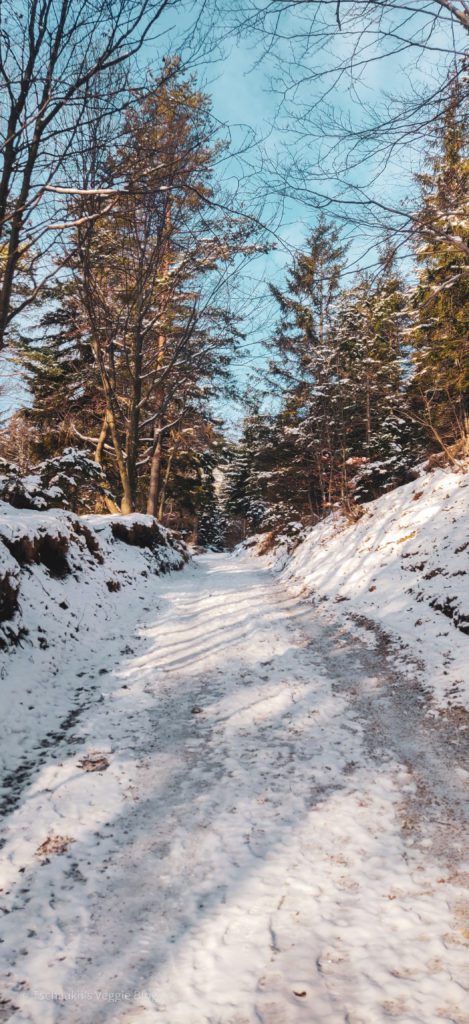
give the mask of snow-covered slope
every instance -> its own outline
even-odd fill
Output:
[[[103,595],[119,591],[121,587],[134,582],[135,577],[152,572],[159,574],[182,567],[187,556],[185,547],[151,517],[143,515],[119,516],[113,515],[80,517],[58,509],[41,512],[13,508],[7,503],[0,501],[0,646],[8,647],[11,642],[27,636],[30,643],[44,646],[49,632],[51,642],[77,631],[76,614],[82,610],[85,596],[87,606],[101,607]]]
[[[401,653],[402,668],[412,674],[421,666],[425,683],[440,701],[457,706],[469,698],[469,474],[442,469],[423,473],[415,480],[364,506],[363,517],[353,524],[341,515],[333,515],[310,530],[295,548],[284,539],[266,558],[290,583],[296,584],[325,610],[329,609],[347,620],[348,625],[368,636],[373,644],[392,642]]]
[[[153,602],[159,585],[154,577],[183,566],[188,556],[185,547],[148,515],[79,517],[61,510],[33,511],[16,509],[0,501],[0,730],[9,743],[1,742],[0,779],[6,769],[3,797],[13,804],[38,759],[64,729],[72,714],[96,696],[97,680],[85,694],[80,678],[86,676],[88,662],[98,659],[102,676],[108,672],[122,655],[122,636],[137,626],[143,606]]]

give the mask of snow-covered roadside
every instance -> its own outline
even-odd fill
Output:
[[[364,506],[364,515],[356,522],[348,522],[343,516],[334,515],[307,531],[306,537],[296,546],[281,541],[262,561],[282,574],[283,580],[342,621],[351,629],[376,646],[390,638],[401,652],[401,669],[415,676],[416,665],[421,664],[424,685],[442,705],[455,707],[469,704],[469,477],[468,473],[438,470],[421,474],[417,479]]]
[[[4,597],[0,629],[0,808],[5,812],[15,807],[35,771],[49,758],[48,751],[70,731],[82,712],[99,698],[105,676],[127,653],[123,636],[128,637],[141,618],[143,606],[154,610],[160,587],[154,577],[183,566],[187,557],[184,547],[149,516],[78,516],[58,510],[39,512],[15,509],[0,501],[0,591]]]

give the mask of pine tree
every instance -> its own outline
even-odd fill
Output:
[[[198,493],[198,507],[199,511],[197,537],[198,543],[204,547],[220,552],[224,548],[225,540],[225,521],[224,512],[217,489],[214,472],[220,454],[213,451],[205,451],[201,463],[201,473],[202,477],[200,489]]]
[[[444,448],[461,441],[467,450],[469,442],[469,175],[468,127],[469,121],[468,87],[467,79],[454,85],[450,104],[435,129],[429,171],[418,176],[421,193],[421,205],[416,220],[417,259],[419,264],[418,281],[412,301],[414,357],[413,392],[418,420],[426,426],[434,442]]]
[[[387,487],[403,481],[410,465],[417,460],[417,441],[412,424],[406,382],[406,364],[408,357],[408,347],[405,341],[407,324],[403,283],[395,272],[393,251],[388,247],[382,255],[380,271],[373,279],[361,274],[354,286],[341,294],[336,321],[335,338],[337,370],[336,385],[336,415],[341,423],[342,445],[345,457],[346,486],[354,497],[364,501],[375,497]]]
[[[408,345],[405,340],[408,322],[403,284],[395,270],[393,249],[388,245],[383,252],[378,273],[373,278],[362,273],[349,288],[340,287],[345,251],[335,230],[322,222],[309,240],[310,250],[296,259],[287,280],[288,291],[273,290],[281,306],[282,317],[274,342],[279,353],[271,366],[271,378],[282,382],[282,406],[271,425],[271,438],[264,443],[275,454],[270,470],[267,497],[272,510],[278,502],[278,515],[285,520],[292,508],[305,521],[312,521],[337,504],[348,506],[356,500],[368,500],[407,478],[407,474],[419,451],[415,429],[412,423],[408,385]]]
[[[244,420],[241,438],[228,449],[223,492],[223,504],[225,516],[239,525],[240,537],[245,537],[247,533],[258,532],[265,528],[266,507],[258,475],[258,466],[257,461],[261,445],[259,435],[259,416],[252,410]]]
[[[71,281],[60,282],[48,290],[44,297],[47,308],[40,318],[37,328],[28,335],[22,335],[18,343],[22,371],[31,399],[22,416],[33,429],[35,440],[32,453],[38,460],[59,455],[68,444],[76,445],[82,436],[95,435],[103,418],[104,402],[100,393],[98,376],[77,295]]]
[[[75,269],[77,285],[90,326],[90,338],[105,401],[102,429],[112,450],[121,481],[123,511],[145,504],[148,513],[156,514],[160,505],[165,435],[171,423],[179,423],[194,394],[210,375],[222,375],[238,332],[228,309],[218,306],[213,297],[230,264],[251,249],[252,225],[242,216],[221,214],[217,208],[221,198],[215,171],[221,148],[208,97],[197,89],[193,79],[182,79],[177,60],[168,82],[166,66],[163,80],[129,113],[122,140],[111,161],[112,179],[123,188],[123,196],[112,218],[98,218],[79,228]],[[87,199],[84,205],[89,215],[92,205]]]
[[[219,399],[231,386],[230,360],[238,342],[239,330],[229,289],[222,286],[230,268],[254,249],[253,227],[243,215],[220,213],[221,187],[217,182],[216,163],[221,150],[208,96],[198,90],[193,79],[183,79],[177,60],[129,112],[115,152],[95,154],[107,166],[109,182],[114,184],[120,197],[109,214],[103,215],[107,200],[99,195],[71,199],[70,214],[81,219],[69,248],[67,276],[46,300],[39,330],[22,344],[22,357],[33,400],[28,414],[41,432],[37,457],[57,453],[64,444],[76,443],[77,436],[94,448],[93,456],[104,469],[112,490],[119,495],[123,512],[138,507],[163,516],[167,496],[171,491],[171,475],[178,469],[173,440],[179,432],[208,422],[213,394]]]
[[[307,240],[307,249],[296,258],[288,275],[286,290],[271,289],[280,306],[281,320],[273,339],[276,355],[271,364],[270,373],[272,383],[280,385],[283,407],[278,422],[286,447],[295,449],[293,460],[301,486],[290,494],[299,514],[315,516],[343,494],[343,454],[337,432],[338,422],[334,409],[336,378],[336,358],[334,338],[334,323],[347,247],[342,243],[337,229],[322,218]]]

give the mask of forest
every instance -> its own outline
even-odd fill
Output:
[[[469,756],[469,0],[0,0],[0,1024],[467,1024]]]
[[[254,532],[283,528],[295,520],[310,525],[334,508],[351,509],[410,479],[413,467],[433,454],[455,464],[468,446],[468,83],[464,51],[465,5],[430,4],[426,18],[417,18],[407,39],[424,65],[409,91],[392,99],[386,121],[378,109],[371,114],[358,89],[363,63],[392,58],[400,4],[379,4],[376,18],[365,3],[339,5],[331,24],[357,52],[348,55],[339,72],[360,99],[353,112],[327,110],[321,90],[338,65],[310,66],[308,81],[319,96],[309,111],[299,96],[287,111],[297,133],[313,142],[330,116],[328,148],[336,168],[329,193],[316,191],[314,155],[301,174],[300,150],[291,171],[278,155],[269,162],[255,133],[240,140],[214,113],[212,97],[202,84],[219,43],[206,21],[211,12],[170,6],[183,22],[196,16],[197,31],[178,32],[180,53],[164,54],[166,4],[72,5],[64,4],[4,4],[4,39],[0,70],[6,99],[1,199],[2,327],[4,411],[0,450],[4,462],[3,497],[34,508],[20,480],[34,472],[43,487],[74,461],[74,485],[65,489],[63,502],[75,511],[147,512],[201,546],[223,546]],[[276,4],[262,10],[224,12],[224,21],[241,40],[248,29],[269,38]],[[294,246],[284,239],[280,206],[293,196],[302,236]],[[446,32],[450,21],[462,49],[448,41],[430,78],[433,37]],[[318,44],[331,28],[328,4],[311,3]],[[413,152],[405,182],[392,180],[404,150]],[[88,49],[89,32],[108,19],[100,50]],[[252,374],[242,369],[251,345],[258,356]],[[161,43],[145,43],[161,22]],[[357,255],[356,241],[363,237],[368,250]]]

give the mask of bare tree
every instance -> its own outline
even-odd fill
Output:
[[[468,76],[469,5],[466,0],[308,0],[233,0],[238,31],[257,41],[256,59],[271,67],[271,81],[280,101],[276,124],[286,136],[285,150],[270,167],[270,187],[278,194],[324,211],[327,215],[359,226],[365,247],[374,245],[377,230],[395,229],[406,241],[415,229],[408,198],[411,173],[418,164],[422,149],[455,90],[455,82]]]
[[[77,183],[67,177],[68,161],[73,154],[79,128],[105,111],[107,119],[120,112],[133,96],[132,88],[138,83],[137,58],[146,42],[154,42],[159,30],[167,27],[167,13],[182,8],[182,0],[13,0],[2,0],[0,8],[0,347],[4,346],[6,332],[13,319],[36,297],[41,284],[37,277],[38,266],[44,269],[58,232],[66,225],[57,213],[57,203]],[[27,275],[29,287],[26,294],[15,296],[16,280],[20,274]],[[115,197],[109,190],[107,206],[112,207]],[[100,105],[98,101],[104,94],[106,102]]]

